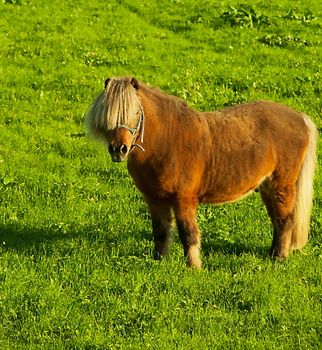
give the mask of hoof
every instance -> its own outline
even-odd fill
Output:
[[[275,248],[271,248],[270,250],[270,254],[271,258],[279,261],[282,261],[288,258],[289,254],[285,252],[282,252],[278,250]]]
[[[187,256],[187,265],[189,268],[200,269],[201,267],[201,262],[199,254],[199,245],[194,245],[190,247]]]
[[[201,270],[202,266],[201,263],[196,264],[192,265],[191,266],[188,262],[187,264],[187,267],[191,270]]]
[[[153,259],[156,260],[161,260],[162,256],[158,251],[154,250],[153,255]]]

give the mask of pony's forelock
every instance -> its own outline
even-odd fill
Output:
[[[111,78],[105,90],[104,96],[105,114],[105,120],[107,124],[107,129],[113,129],[120,125],[126,125],[130,127],[133,127],[137,125],[139,117],[138,112],[142,109],[141,104],[138,96],[135,89],[131,83],[131,80],[127,78]]]
[[[129,127],[135,127],[139,120],[142,107],[135,88],[133,87],[129,78],[111,78],[108,83],[105,89],[95,100],[87,113],[87,122],[89,130],[91,133],[97,136],[104,131],[112,130],[121,125],[125,125]]]

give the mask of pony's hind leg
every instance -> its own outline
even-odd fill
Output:
[[[294,226],[295,201],[296,199],[296,186],[289,186],[277,191],[276,196],[276,205],[275,222],[277,233],[275,239],[275,244],[272,248],[272,256],[278,258],[287,258],[290,252],[291,248],[292,237]]]
[[[171,239],[171,231],[172,223],[173,219],[170,205],[166,203],[158,201],[146,196],[145,198],[148,205],[151,216],[152,221],[152,225],[154,240],[154,249],[153,256],[155,260],[158,260],[165,256],[168,250]]]
[[[273,241],[270,250],[270,255],[273,255],[277,242],[276,243],[277,237],[277,228],[275,222],[275,217],[273,205],[273,200],[271,195],[265,184],[260,187],[260,194],[263,201],[266,207],[267,211],[268,214],[271,220],[273,227]]]
[[[292,236],[294,225],[295,200],[296,196],[296,187],[293,185],[278,187],[280,188],[271,187],[271,192],[265,191],[261,191],[262,197],[272,221],[274,228],[274,236],[271,248],[271,253],[272,257],[283,259],[288,257],[291,248]]]
[[[184,248],[184,253],[187,259],[187,265],[190,267],[201,268],[200,251],[200,232],[196,220],[196,209],[197,205],[196,201],[190,201],[178,201],[174,207],[175,214],[178,230],[179,236]]]

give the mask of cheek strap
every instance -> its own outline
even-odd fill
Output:
[[[121,124],[117,126],[119,127],[117,128],[124,128],[130,132],[133,136],[133,140],[129,152],[131,152],[134,147],[138,147],[139,148],[144,152],[145,152],[145,149],[140,145],[136,143],[140,133],[141,132],[140,142],[143,143],[144,139],[144,128],[145,124],[144,115],[143,109],[141,112],[141,116],[139,120],[138,124],[136,128],[132,128],[126,125]]]

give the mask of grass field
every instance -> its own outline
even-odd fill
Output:
[[[281,102],[310,115],[321,132],[322,126],[322,8],[320,0],[304,1],[276,0],[268,1],[161,0],[146,2],[139,0],[80,0],[76,1],[2,0],[0,4],[0,339],[0,349],[322,349],[322,175],[319,169],[315,181],[315,194],[310,241],[302,253],[297,252],[284,262],[274,262],[267,256],[272,236],[270,221],[257,193],[237,204],[220,207],[201,206],[197,215],[203,235],[202,254],[203,268],[200,272],[187,270],[176,231],[170,257],[158,263],[151,259],[153,246],[150,220],[145,203],[128,175],[125,164],[113,165],[105,149],[85,136],[84,114],[92,100],[102,88],[106,77],[129,75],[187,100],[192,107],[201,110],[213,110],[250,100],[267,99]],[[322,146],[319,141],[320,166]]]

